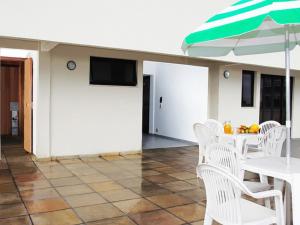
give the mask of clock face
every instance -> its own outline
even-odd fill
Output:
[[[223,76],[224,74],[224,78],[227,79],[230,77],[230,72],[227,70],[225,70]]]
[[[71,60],[67,62],[67,68],[70,70],[75,70],[76,66],[76,65],[75,61]]]

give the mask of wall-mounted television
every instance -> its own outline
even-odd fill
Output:
[[[136,60],[128,60],[120,59],[106,58],[90,56],[90,84],[95,85],[109,85],[132,86],[136,86],[137,84]]]

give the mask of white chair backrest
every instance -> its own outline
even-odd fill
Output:
[[[264,122],[259,125],[259,127],[260,127],[258,140],[259,142],[260,143],[263,137],[271,128],[280,126],[281,124],[276,121],[272,120],[271,120]]]
[[[242,157],[245,159],[248,151],[248,147],[247,140],[246,138],[235,138],[234,136],[230,135],[223,135],[218,138],[218,143],[221,143],[233,145],[236,149],[236,150],[240,155]]]
[[[218,121],[213,119],[209,119],[205,121],[204,125],[205,125],[212,130],[213,133],[217,136],[219,136],[224,133],[224,131],[222,123],[221,123]]]
[[[267,131],[274,127],[282,125],[279,122],[270,120],[271,121],[268,121],[264,122],[259,125],[260,127],[260,134],[264,134],[268,132]]]
[[[227,144],[223,143],[216,143],[208,146],[206,150],[205,157],[205,163],[226,169],[227,170],[236,177],[241,178],[242,175],[240,166],[241,160],[241,156],[236,148],[232,145]]]
[[[199,164],[203,162],[203,157],[205,153],[206,149],[207,146],[215,142],[216,141],[216,137],[212,131],[206,126],[205,125],[200,123],[197,123],[193,125],[194,133],[197,139],[199,146]]]
[[[237,178],[221,168],[211,165],[203,164],[198,167],[198,171],[204,182],[206,191],[207,201],[207,207],[206,205],[207,214],[216,221],[221,224],[231,224],[238,225],[242,224],[241,211],[241,194],[244,188],[243,184]]]
[[[284,126],[277,126],[272,128],[263,136],[261,143],[261,147],[266,157],[267,156],[280,157],[281,155],[282,150],[284,141],[286,140],[286,127]]]

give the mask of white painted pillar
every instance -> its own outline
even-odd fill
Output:
[[[37,81],[37,86],[36,111],[36,128],[33,137],[35,141],[36,145],[35,154],[38,158],[46,158],[51,156],[51,140],[50,133],[51,135],[50,128],[50,112],[51,106],[50,108],[51,100],[50,102],[51,92],[51,52],[45,52],[39,51],[39,75]]]

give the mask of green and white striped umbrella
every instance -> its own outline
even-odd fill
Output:
[[[296,0],[242,0],[209,19],[208,21],[186,37],[183,43],[182,48],[184,52],[191,56],[224,56],[232,51],[236,55],[246,55],[266,53],[285,51],[286,75],[286,115],[287,139],[286,143],[287,155],[287,165],[290,161],[291,145],[290,134],[291,130],[290,111],[290,52],[295,46],[300,44],[300,1]]]
[[[209,19],[209,20],[185,38],[183,43],[182,48],[189,56],[222,56],[227,55],[231,50],[236,55],[245,55],[285,51],[285,39],[286,25],[289,25],[289,36],[290,50],[300,43],[300,1],[294,0],[241,0],[235,4]]]

